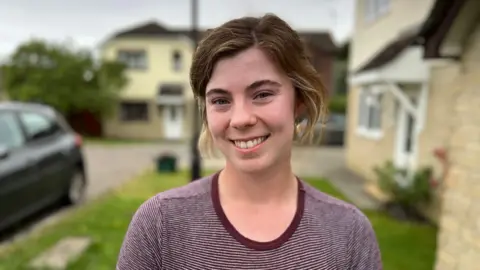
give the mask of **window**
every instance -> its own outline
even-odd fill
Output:
[[[391,0],[363,0],[365,1],[364,10],[365,19],[367,22],[371,22],[386,14],[390,9]]]
[[[37,113],[29,112],[20,112],[20,118],[25,128],[27,135],[29,139],[38,139],[48,137],[54,134],[60,130],[59,126],[52,120],[43,115]]]
[[[16,118],[13,113],[8,113],[2,112],[4,113],[0,113],[0,147],[6,147],[9,149],[19,147],[23,145],[25,141],[21,128]]]
[[[181,51],[174,51],[173,55],[172,56],[172,69],[177,72],[182,70],[182,56],[180,52]]]
[[[121,106],[120,111],[120,117],[122,121],[147,121],[148,119],[148,104],[145,102],[124,102],[119,106]]]
[[[118,60],[126,64],[128,68],[133,69],[146,69],[147,67],[147,58],[145,50],[120,50],[118,53]]]
[[[367,89],[362,89],[360,93],[359,101],[358,132],[363,135],[376,138],[380,137],[382,133],[381,121],[382,119],[382,98],[383,94],[380,92],[374,92]]]

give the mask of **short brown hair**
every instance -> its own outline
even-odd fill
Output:
[[[300,139],[304,142],[305,138],[312,141],[315,124],[326,115],[326,91],[320,76],[311,63],[305,47],[299,36],[284,20],[273,14],[267,14],[261,17],[244,17],[231,20],[216,28],[209,30],[200,42],[194,54],[190,72],[190,80],[194,95],[197,100],[203,121],[198,147],[203,154],[212,154],[214,145],[207,124],[205,101],[206,87],[209,81],[215,65],[221,59],[235,55],[240,52],[255,46],[261,49],[277,67],[281,69],[291,80],[296,92],[296,96],[305,104],[307,124],[305,130]]]

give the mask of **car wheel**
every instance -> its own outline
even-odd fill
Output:
[[[70,182],[66,198],[68,204],[72,204],[73,205],[81,203],[84,200],[86,191],[86,182],[84,174],[80,171],[76,171],[73,176]]]

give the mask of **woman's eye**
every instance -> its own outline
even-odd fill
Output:
[[[254,97],[256,98],[260,98],[261,99],[266,98],[272,95],[271,93],[267,92],[262,92],[258,94]]]
[[[225,99],[214,99],[213,101],[212,99],[212,104],[219,105],[224,105],[228,104],[228,101]]]

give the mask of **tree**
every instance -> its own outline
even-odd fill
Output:
[[[10,99],[29,102],[36,102],[50,105],[66,115],[83,111],[88,111],[98,114],[103,114],[111,111],[120,92],[127,82],[125,72],[126,68],[124,64],[117,61],[95,60],[91,51],[84,49],[75,48],[67,44],[56,43],[33,39],[19,46],[9,58],[3,69],[3,81],[5,89]]]

